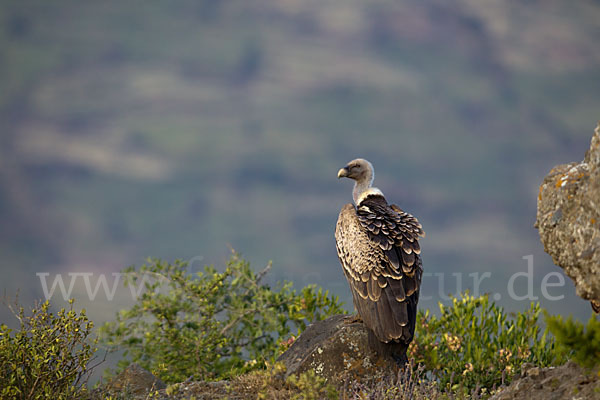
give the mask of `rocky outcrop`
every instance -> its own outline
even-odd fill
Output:
[[[392,358],[381,357],[370,349],[368,342],[368,331],[362,323],[353,321],[352,317],[344,315],[336,315],[325,320],[313,323],[301,334],[287,351],[280,356],[278,360],[286,365],[286,377],[292,374],[298,374],[310,370],[323,377],[329,382],[338,382],[350,380],[367,384],[397,374],[398,369],[397,365]]]
[[[546,177],[540,187],[536,225],[546,252],[552,256],[554,263],[564,269],[565,273],[575,282],[577,294],[583,298],[592,301],[595,310],[600,304],[600,135],[600,124],[596,129],[589,148],[582,162],[565,164],[554,167]]]
[[[522,369],[521,377],[515,380],[508,386],[489,399],[492,400],[518,400],[541,399],[598,399],[600,391],[600,379],[598,375],[584,369],[573,362],[569,362],[559,367],[541,368],[530,365],[526,368],[525,364]]]
[[[150,392],[157,391],[161,389],[165,389],[166,385],[158,378],[151,373],[135,363],[132,363],[119,374],[109,381],[105,387],[98,394],[97,398],[104,398],[109,395],[126,396],[132,399],[146,399]]]

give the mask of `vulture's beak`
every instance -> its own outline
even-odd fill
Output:
[[[349,170],[347,166],[343,168],[342,168],[339,170],[337,175],[338,179],[343,177],[347,177],[349,172]]]

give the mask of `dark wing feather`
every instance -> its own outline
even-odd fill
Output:
[[[354,304],[365,325],[373,331],[381,342],[399,341],[408,344],[414,335],[418,297],[422,271],[418,238],[425,235],[422,228],[416,219],[394,205],[390,207],[382,196],[369,196],[355,208],[350,204],[345,205],[341,210],[336,227],[336,245],[340,261],[352,292]]]

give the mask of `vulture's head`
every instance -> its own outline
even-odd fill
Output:
[[[368,161],[360,158],[351,161],[344,167],[338,171],[338,178],[346,177],[355,181],[353,192],[353,199],[356,206],[365,198],[370,195],[379,195],[383,196],[383,194],[379,189],[371,187],[374,179],[374,170],[372,164]]]
[[[339,170],[337,177],[340,178],[344,177],[352,179],[358,182],[367,182],[371,183],[373,179],[374,171],[372,164],[368,161],[364,159],[359,158],[351,161],[344,167]]]

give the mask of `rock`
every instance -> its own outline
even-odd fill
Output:
[[[297,374],[310,370],[323,377],[329,382],[338,382],[350,380],[368,384],[397,374],[398,368],[393,359],[379,356],[368,346],[368,331],[362,323],[352,321],[351,317],[344,315],[336,315],[325,320],[313,323],[300,335],[288,350],[279,357],[278,361],[283,362],[286,367],[286,377],[292,374]]]
[[[600,309],[600,165],[600,126],[599,124],[592,139],[591,145],[582,162],[565,164],[554,167],[545,178],[540,188],[537,205],[537,218],[535,226],[537,227],[546,252],[552,256],[554,263],[564,269],[565,273],[575,282],[577,294],[581,297],[591,301],[594,309]]]
[[[521,377],[524,377],[528,375],[529,371],[536,367],[535,366],[535,365],[531,363],[523,363],[521,367]]]
[[[521,373],[520,377],[522,378],[529,377],[535,378],[539,377],[542,372],[540,368],[531,363],[524,363],[521,367]]]
[[[158,378],[146,370],[135,363],[133,363],[107,383],[103,391],[116,395],[126,395],[133,399],[145,399],[150,391],[158,390],[166,388],[166,385]]]
[[[199,381],[195,382],[184,382],[172,385],[167,389],[161,390],[150,399],[165,400],[181,400],[185,399],[206,400],[219,400],[223,399],[232,400],[243,400],[249,398],[253,398],[253,396],[244,396],[244,393],[237,393],[229,388],[230,382],[226,381],[209,382],[205,381]]]
[[[597,373],[599,371],[587,371],[573,362],[569,362],[561,366],[546,368],[532,368],[528,369],[525,376],[515,380],[511,384],[500,391],[490,398],[490,400],[518,400],[541,399],[598,399],[600,391],[600,378]]]

